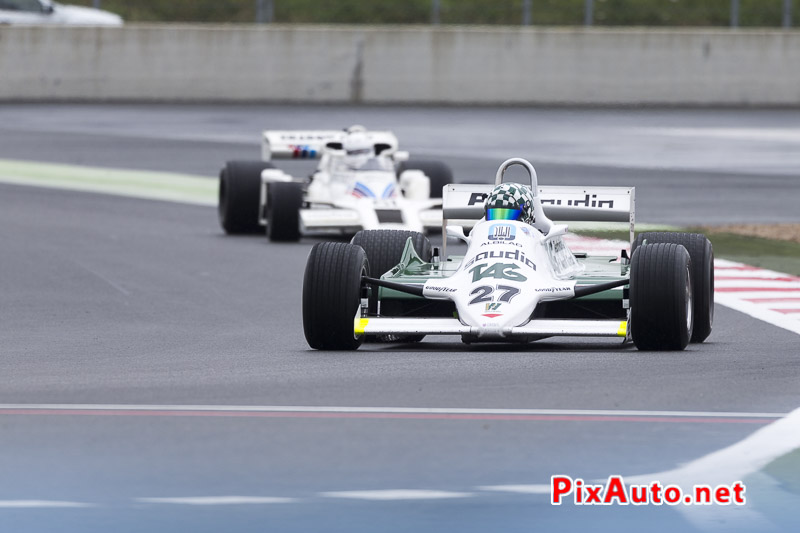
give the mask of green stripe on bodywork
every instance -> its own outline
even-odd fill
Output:
[[[124,170],[61,164],[38,163],[0,159],[0,183],[72,190],[199,205],[217,205],[218,180],[206,177],[164,172]]]

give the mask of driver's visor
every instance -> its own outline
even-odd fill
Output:
[[[495,220],[518,220],[522,213],[522,209],[498,208],[489,208],[486,212],[486,220],[490,221]]]

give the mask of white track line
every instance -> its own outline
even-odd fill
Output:
[[[390,489],[388,490],[335,491],[318,493],[319,495],[328,498],[337,498],[379,501],[427,500],[447,499],[472,497],[475,494],[466,492],[456,492],[437,490],[413,489]]]
[[[519,485],[501,485],[479,486],[475,488],[480,491],[501,492],[505,492],[525,494],[550,494],[551,487],[547,484],[531,484],[527,485],[521,484]]]
[[[621,410],[534,409],[474,408],[383,407],[321,406],[267,406],[245,405],[181,405],[169,404],[161,405],[139,404],[0,404],[0,410],[52,411],[160,411],[213,412],[271,412],[302,413],[310,412],[335,413],[383,413],[414,414],[465,414],[488,415],[543,415],[566,416],[613,416],[650,417],[721,418],[782,418],[787,413],[691,411]]]
[[[800,409],[796,409],[784,418],[760,429],[744,439],[728,447],[711,453],[671,471],[624,478],[627,484],[648,483],[659,480],[663,485],[676,484],[682,487],[690,487],[695,484],[704,484],[713,486],[740,481],[757,472],[774,460],[800,448]],[[678,506],[679,510],[697,526],[706,529],[761,531],[767,529],[770,524],[756,511],[743,506]]]
[[[280,497],[237,496],[236,496],[208,496],[204,497],[173,497],[161,498],[149,497],[137,498],[136,501],[140,503],[171,504],[201,506],[236,505],[271,504],[292,503],[298,501],[296,498]]]
[[[95,504],[78,502],[64,501],[34,500],[0,500],[0,508],[82,508],[95,507]]]

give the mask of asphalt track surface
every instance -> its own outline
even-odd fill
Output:
[[[744,218],[757,222],[797,222],[800,167],[800,110],[716,110],[712,109],[664,110],[469,108],[409,108],[318,106],[132,106],[0,105],[0,157],[121,168],[169,171],[215,176],[223,160],[260,158],[260,132],[264,129],[339,129],[358,122],[372,129],[390,129],[398,135],[402,147],[418,157],[442,159],[453,167],[457,180],[473,182],[491,181],[499,163],[510,157],[526,157],[537,167],[541,184],[637,186],[637,221],[682,225],[741,222]]]
[[[785,413],[800,406],[798,335],[719,306],[710,340],[679,353],[643,353],[612,340],[547,340],[522,348],[464,345],[436,337],[417,345],[366,345],[353,354],[310,351],[302,336],[300,297],[305,259],[314,239],[291,245],[270,244],[262,237],[225,237],[211,208],[0,184],[0,367],[2,404],[91,404],[502,408]],[[596,530],[692,530],[685,517],[670,507],[553,507],[544,495],[485,490],[487,486],[545,484],[557,473],[592,479],[663,472],[746,438],[770,420],[739,417],[734,420],[583,417],[439,417],[177,416],[166,411],[135,414],[17,413],[0,408],[0,531],[573,531],[589,525]],[[366,108],[258,108],[17,106],[0,108],[0,157],[214,175],[222,160],[258,156],[257,140],[246,142],[274,114],[277,127],[288,127],[293,114],[304,128],[320,117],[325,128],[357,122],[400,130],[427,129],[423,117],[431,113],[430,129],[457,136],[438,156],[453,164],[458,176],[485,175],[497,164],[501,134],[486,155],[463,156],[458,145],[492,136],[463,128],[474,116],[470,110]],[[733,184],[763,218],[797,221],[797,154],[786,152],[786,158],[741,173],[710,172],[703,157],[684,154],[688,168],[619,168],[606,164],[549,162],[539,166],[579,183],[636,177],[640,220],[677,223],[676,209],[689,217],[741,220],[721,202],[703,210],[695,204],[683,205],[680,183],[694,183],[693,201]],[[771,111],[642,112],[636,123],[691,121],[691,127],[708,128],[738,122],[736,127],[789,128],[783,114]],[[539,111],[543,123],[613,120],[613,111]],[[374,500],[342,497],[339,491],[400,490],[441,491],[409,499]],[[483,109],[477,111],[490,129],[522,113],[535,124],[537,110]],[[169,503],[158,498],[222,497],[268,498],[238,505]],[[74,502],[87,507],[2,508],[4,501]],[[768,517],[787,531],[797,523],[796,508],[777,507]],[[750,487],[750,500],[769,506],[771,487]],[[784,140],[752,149],[779,152]],[[661,211],[642,189],[660,194]],[[655,147],[630,147],[632,155]],[[525,144],[512,135],[507,144]],[[614,125],[624,131],[627,118]]]

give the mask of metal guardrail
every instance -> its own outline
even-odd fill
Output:
[[[255,2],[255,23],[271,23],[275,21],[275,6],[282,0],[250,0]],[[781,26],[786,29],[793,28],[793,0],[762,0],[761,6],[774,2],[781,2]],[[583,13],[583,22],[584,26],[603,25],[602,21],[598,21],[596,15],[596,4],[598,0],[584,0]],[[520,20],[522,25],[532,25],[537,23],[534,17],[534,9],[536,0],[521,0]],[[729,24],[732,29],[740,26],[741,18],[741,0],[730,0],[729,15]],[[437,25],[443,23],[442,10],[442,0],[430,0],[430,24]],[[102,9],[102,0],[93,0],[93,7]]]
[[[276,0],[256,0],[256,23],[268,23],[274,20],[274,4]],[[781,27],[786,28],[792,28],[792,0],[773,0],[782,2]],[[584,26],[591,26],[595,24],[594,10],[596,0],[584,0]],[[734,28],[739,27],[740,19],[740,0],[730,0],[730,27]],[[533,7],[533,0],[522,0],[522,25],[533,25],[532,13]],[[441,24],[441,0],[431,0],[431,24],[436,25]],[[95,0],[96,4],[101,0]]]

